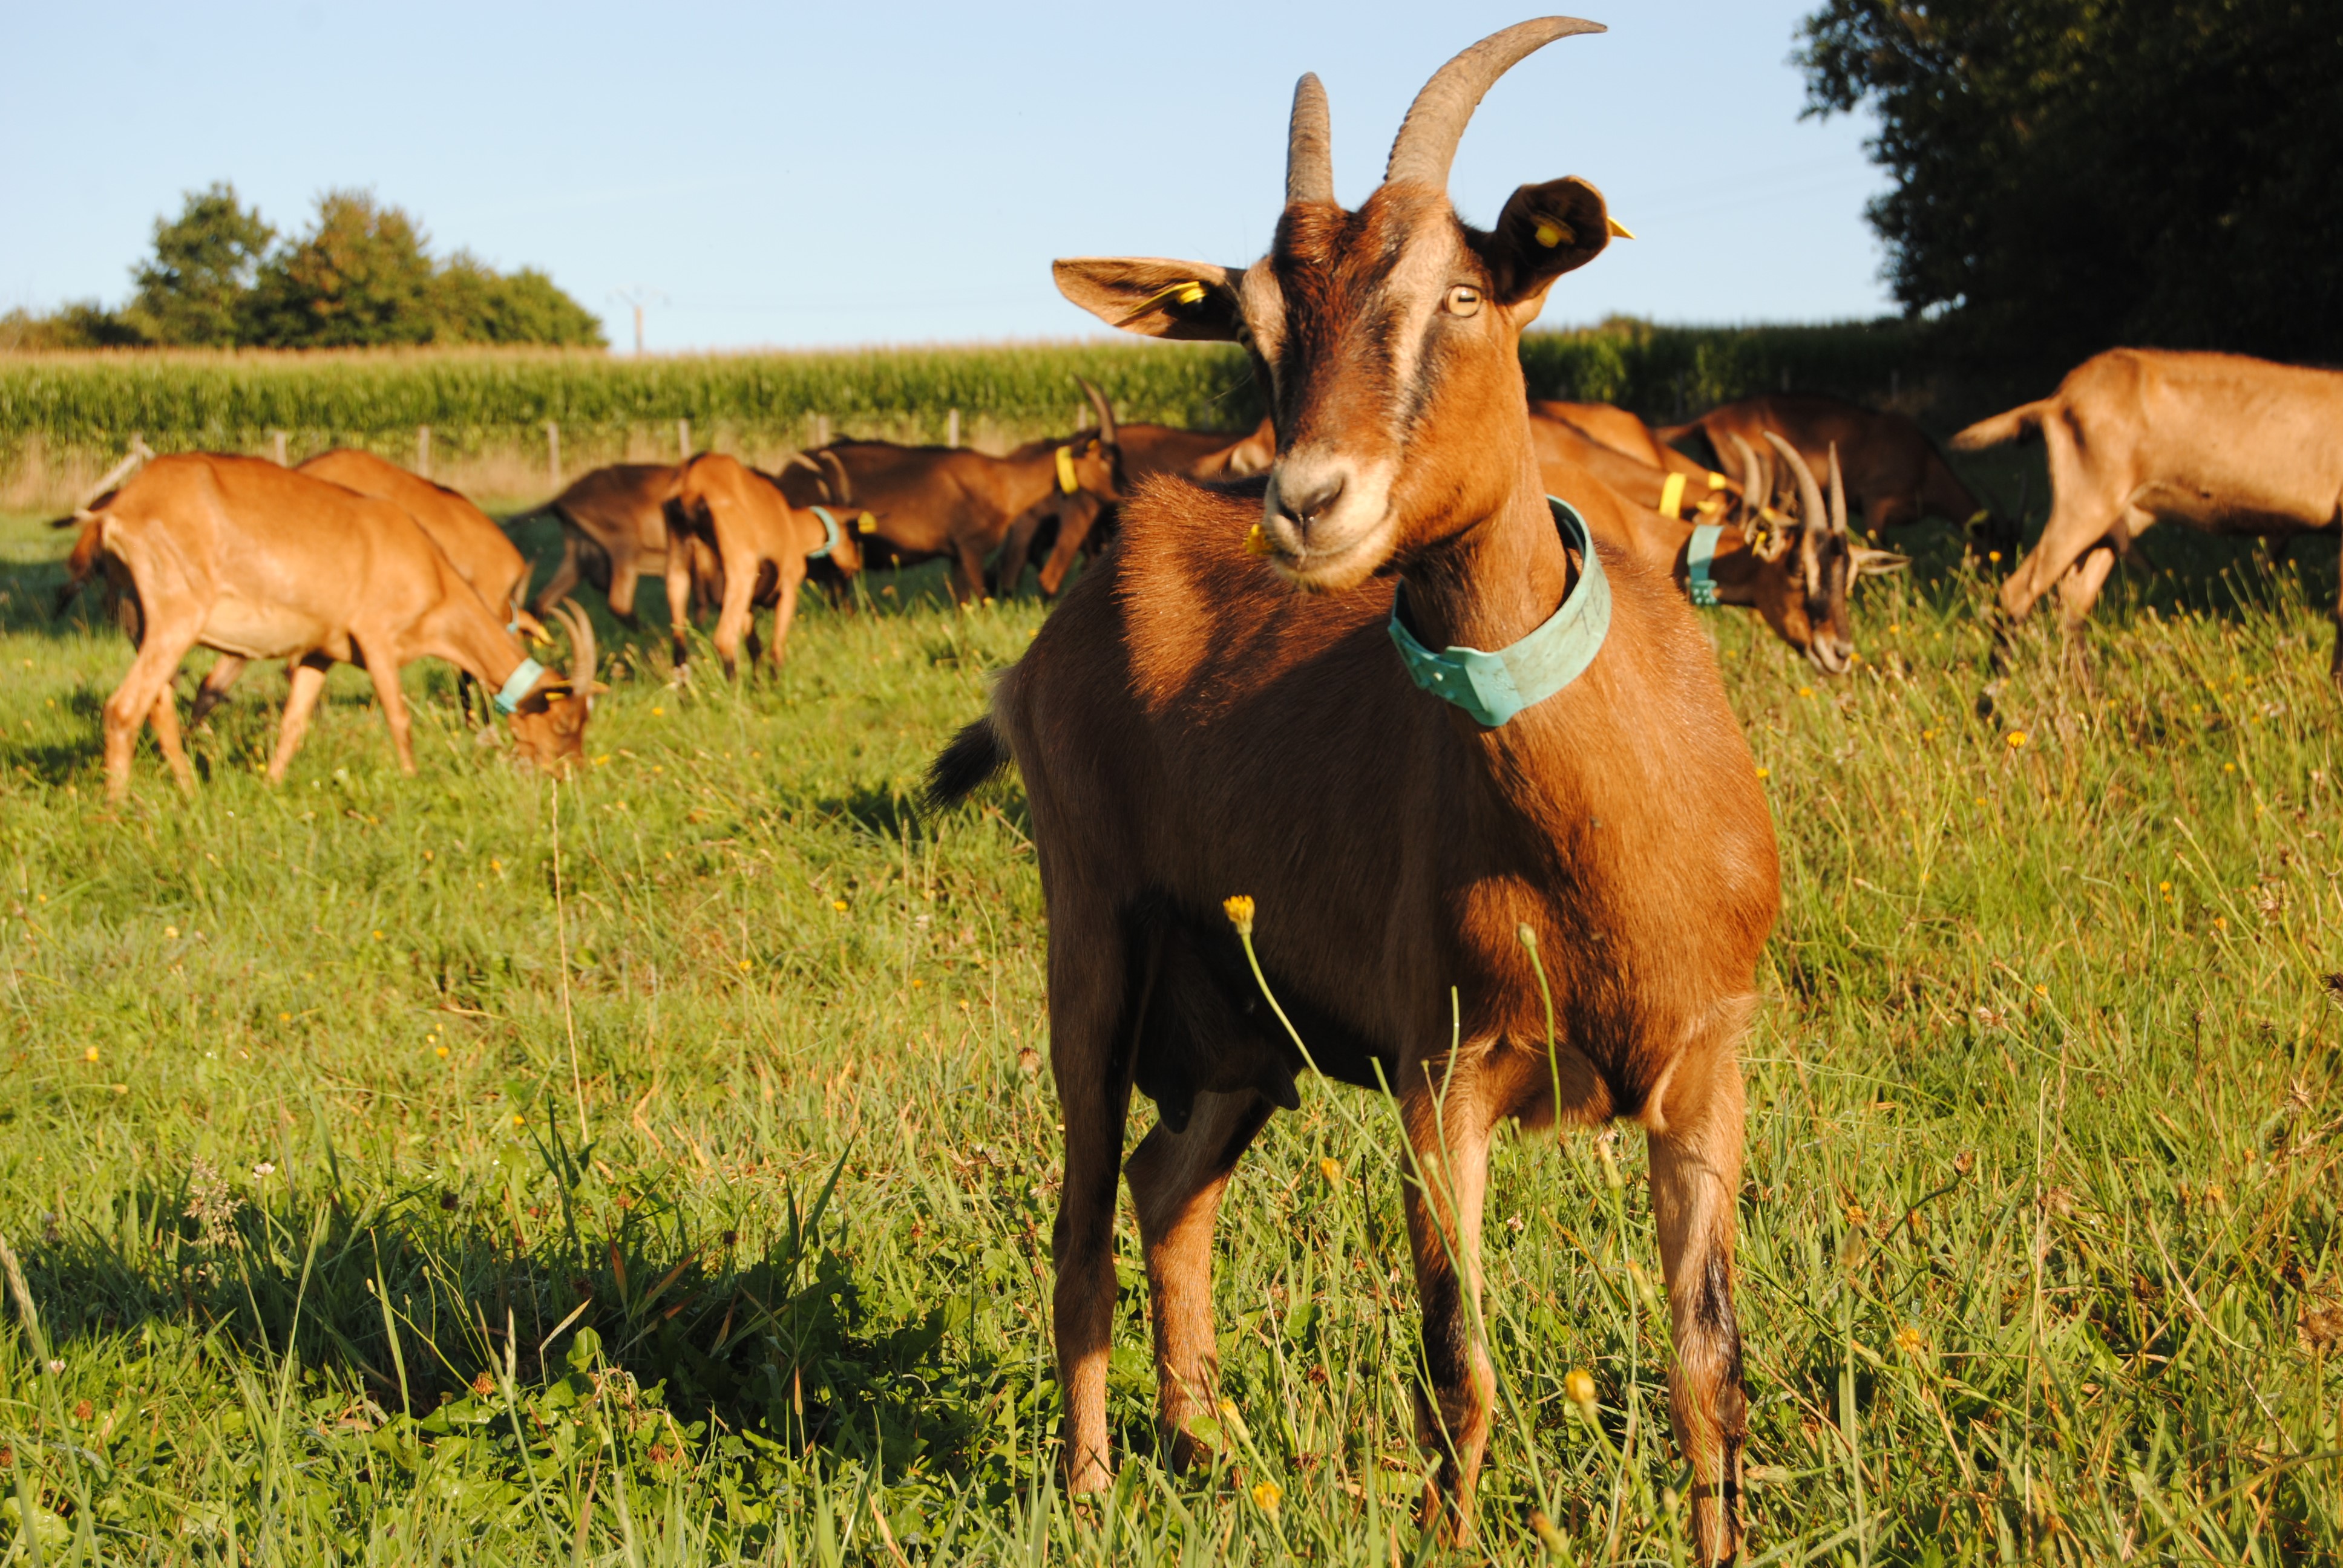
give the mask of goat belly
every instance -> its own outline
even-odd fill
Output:
[[[1310,1066],[1269,1007],[1225,919],[1183,913],[1164,894],[1149,893],[1126,916],[1133,969],[1126,1028],[1135,1087],[1156,1103],[1162,1123],[1174,1133],[1186,1130],[1196,1094],[1255,1091],[1271,1103],[1289,1111],[1300,1108],[1295,1078]],[[1340,1081],[1373,1087],[1378,1061],[1385,1082],[1396,1075],[1397,1053],[1373,1042],[1271,976],[1271,984],[1309,1046],[1317,1068]]]
[[[301,656],[322,648],[337,658],[348,659],[347,641],[317,617],[287,606],[225,595],[214,604],[206,618],[200,641],[216,650],[255,659],[287,658]]]

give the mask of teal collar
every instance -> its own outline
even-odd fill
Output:
[[[1694,528],[1686,546],[1687,587],[1690,602],[1697,608],[1714,608],[1718,604],[1717,587],[1711,575],[1711,568],[1723,530],[1721,525],[1704,525]]]
[[[1486,728],[1500,728],[1523,709],[1554,696],[1586,669],[1603,645],[1611,619],[1611,592],[1583,518],[1569,504],[1550,496],[1547,499],[1564,543],[1580,552],[1579,576],[1553,617],[1515,643],[1494,653],[1454,645],[1434,654],[1406,626],[1403,585],[1396,595],[1388,630],[1413,679],[1419,688],[1456,706]]]
[[[509,715],[515,712],[545,669],[534,658],[525,658],[495,697],[494,705],[499,712]]]
[[[807,552],[807,560],[830,558],[841,542],[843,537],[841,528],[834,515],[825,507],[815,505],[809,508],[821,522],[825,529],[825,540],[820,548]]]

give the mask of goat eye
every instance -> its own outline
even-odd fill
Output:
[[[1483,297],[1481,291],[1472,286],[1457,285],[1449,290],[1443,302],[1443,307],[1449,314],[1459,317],[1470,317],[1475,315],[1481,307]]]

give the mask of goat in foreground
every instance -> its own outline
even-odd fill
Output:
[[[161,457],[85,512],[68,570],[75,583],[102,568],[133,608],[138,655],[103,711],[108,796],[126,795],[135,739],[148,721],[180,788],[192,791],[195,779],[181,743],[171,678],[188,651],[198,644],[243,659],[286,658],[292,683],[266,779],[278,783],[302,739],[331,664],[349,661],[368,670],[403,771],[415,772],[409,722],[397,672],[418,656],[442,657],[496,693],[524,759],[551,771],[583,755],[582,736],[594,693],[595,639],[582,615],[563,616],[573,639],[572,670],[567,678],[537,665],[423,528],[400,507],[258,458],[195,453]]]
[[[1589,521],[1548,505],[1531,437],[1517,344],[1554,282],[1608,243],[1604,198],[1577,178],[1520,187],[1488,232],[1463,225],[1446,197],[1447,172],[1471,110],[1499,75],[1540,45],[1594,25],[1553,17],[1508,29],[1456,56],[1417,95],[1377,190],[1354,212],[1334,200],[1322,92],[1305,75],[1293,100],[1285,203],[1270,255],[1245,269],[1152,258],[1059,261],[1061,291],[1112,325],[1147,336],[1241,341],[1274,413],[1278,454],[1264,480],[1214,487],[1159,477],[1126,505],[1120,543],[1081,579],[930,775],[932,801],[957,801],[1012,759],[1023,777],[1050,924],[1047,1006],[1065,1141],[1053,1309],[1071,1488],[1110,1484],[1105,1388],[1117,1288],[1111,1228],[1131,1091],[1154,1099],[1160,1118],[1127,1161],[1151,1296],[1161,1420],[1174,1463],[1191,1461],[1216,1393],[1211,1278],[1213,1220],[1233,1166],[1275,1108],[1294,1106],[1304,1056],[1267,1017],[1222,910],[1232,894],[1257,899],[1260,960],[1320,1072],[1394,1091],[1408,1148],[1406,1208],[1423,1320],[1420,1435],[1441,1456],[1426,1523],[1460,1537],[1491,1429],[1494,1374],[1479,1329],[1480,1236],[1489,1145],[1496,1125],[1639,1120],[1650,1137],[1652,1196],[1675,1335],[1670,1415],[1693,1474],[1692,1524],[1704,1561],[1735,1552],[1745,1408],[1732,1283],[1744,1106],[1735,1050],[1754,1010],[1754,969],[1778,908],[1778,867],[1767,803],[1699,627],[1669,583],[1602,539],[1633,526],[1607,489],[1559,487]]]
[[[2120,349],[2097,355],[2068,374],[2052,396],[1981,421],[1952,437],[1955,449],[1971,451],[2038,433],[2046,444],[2055,503],[2039,541],[1999,588],[1999,606],[2011,621],[2022,619],[2053,586],[2060,592],[2063,628],[2072,635],[2087,618],[2116,561],[2150,525],[2164,518],[2217,535],[2280,537],[2336,528],[2343,519],[2343,373],[2287,366],[2229,354]],[[2343,687],[2343,588],[2338,588],[2332,679]]]

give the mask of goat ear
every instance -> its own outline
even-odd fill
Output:
[[[1116,327],[1145,336],[1174,339],[1231,341],[1240,337],[1242,319],[1236,295],[1237,273],[1215,265],[1157,258],[1092,258],[1061,259],[1053,263],[1053,277],[1063,297]]]
[[[1519,188],[1509,198],[1493,232],[1478,240],[1497,301],[1509,307],[1533,306],[1523,324],[1533,318],[1553,280],[1589,262],[1605,247],[1614,232],[1601,192],[1583,179],[1569,177]]]
[[[541,714],[547,711],[554,701],[568,699],[572,695],[572,686],[568,680],[552,680],[538,685],[523,699],[515,710],[516,715]]]

